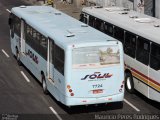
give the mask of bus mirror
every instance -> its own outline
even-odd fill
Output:
[[[10,18],[9,17],[8,22],[8,23],[10,27],[12,23],[12,19]]]
[[[12,17],[13,19],[13,15],[14,14],[10,13],[8,21],[8,25],[10,26],[14,23],[11,22],[13,22]]]

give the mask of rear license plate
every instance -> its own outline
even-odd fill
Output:
[[[99,90],[93,90],[93,94],[98,94],[103,93],[103,90],[101,89],[97,89]]]

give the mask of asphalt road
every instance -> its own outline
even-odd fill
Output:
[[[24,119],[29,120],[33,119],[34,120],[50,120],[48,119],[57,120],[80,120],[105,119],[131,119],[142,117],[140,115],[144,114],[148,115],[148,114],[152,115],[151,117],[155,116],[159,114],[158,118],[160,119],[160,103],[149,100],[138,92],[134,94],[129,94],[125,91],[125,97],[123,109],[119,109],[116,104],[99,105],[97,106],[94,105],[90,106],[80,106],[68,108],[58,102],[50,95],[44,95],[41,85],[31,73],[23,66],[18,66],[16,61],[11,52],[10,45],[9,34],[8,17],[9,13],[6,9],[10,9],[15,6],[26,5],[26,3],[20,0],[0,0],[0,119],[5,120],[5,118],[15,118],[15,120]],[[24,75],[28,78],[27,81]]]

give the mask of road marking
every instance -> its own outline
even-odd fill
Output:
[[[10,13],[12,12],[8,9],[5,10]]]
[[[55,110],[51,107],[49,107],[51,111],[55,114],[58,119],[58,120],[62,120],[62,119]]]
[[[124,101],[125,102],[138,112],[139,112],[141,111],[127,100],[125,98]]]
[[[21,71],[21,73],[27,82],[30,82],[29,78],[25,75],[23,71]]]
[[[2,51],[5,55],[8,59],[9,57],[9,56],[6,52],[6,51],[2,49]]]

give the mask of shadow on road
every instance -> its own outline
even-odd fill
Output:
[[[69,114],[73,114],[86,113],[92,113],[97,112],[108,111],[121,109],[123,108],[123,104],[122,102],[118,102],[105,104],[89,105],[72,106],[70,107],[66,106],[59,102],[50,94],[49,94],[50,96],[58,106],[62,108],[63,110]]]
[[[137,97],[141,99],[148,104],[160,110],[160,103],[147,98],[148,97],[146,97],[142,94],[137,91],[136,90],[134,94],[137,96]]]
[[[65,107],[64,109],[68,114],[72,114],[85,113],[90,113],[99,112],[106,111],[104,112],[112,110],[122,109],[119,105],[119,103],[109,103],[107,104],[102,104],[96,105],[82,106],[76,106],[69,108]]]

